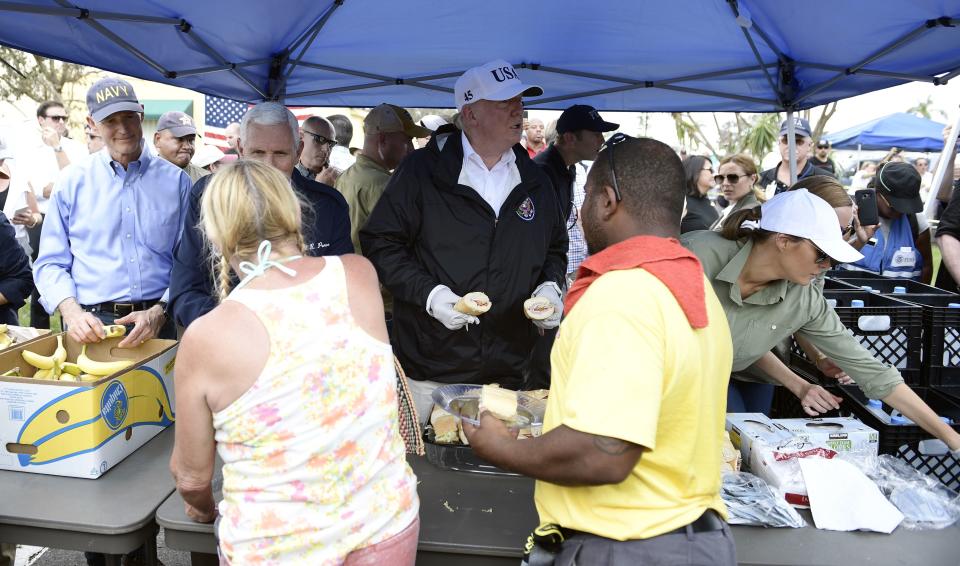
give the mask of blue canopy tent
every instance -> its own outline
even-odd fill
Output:
[[[944,144],[942,136],[944,124],[906,113],[894,113],[823,137],[836,149],[887,150],[894,146],[909,151],[940,151]]]
[[[544,86],[545,95],[529,104],[541,108],[565,108],[575,101],[610,110],[661,111],[794,111],[911,81],[943,84],[960,73],[960,0],[913,0],[908,8],[899,0],[811,0],[802,4],[753,0],[675,0],[671,3],[604,0],[586,5],[579,0],[462,2],[358,0],[195,1],[24,0],[0,2],[0,43],[34,53],[244,101],[271,99],[302,106],[373,106],[384,101],[411,107],[452,107],[452,83],[465,68],[500,57],[522,68],[523,80]]]

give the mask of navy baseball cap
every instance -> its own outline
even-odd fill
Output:
[[[812,137],[809,122],[805,119],[798,117],[793,117],[794,125],[795,135],[800,135],[806,137]],[[788,120],[784,120],[781,124],[779,134],[781,136],[788,134]]]
[[[591,106],[578,104],[570,107],[563,111],[557,122],[556,129],[558,134],[583,130],[595,132],[605,132],[614,131],[619,128],[619,124],[607,122],[603,120],[596,109]]]
[[[98,81],[91,86],[87,93],[86,102],[91,116],[95,122],[100,122],[115,113],[123,111],[143,112],[143,107],[139,102],[132,86],[129,82],[115,77],[108,77]]]
[[[190,116],[182,112],[176,111],[171,111],[165,113],[159,118],[156,131],[170,130],[173,136],[178,138],[189,135],[196,135],[197,133],[193,120]]]

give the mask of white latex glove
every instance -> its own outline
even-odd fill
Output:
[[[436,319],[450,330],[458,330],[470,324],[478,324],[479,320],[476,316],[468,315],[457,311],[452,307],[462,298],[445,286],[440,286],[433,295],[427,308],[427,313]]]
[[[533,320],[532,323],[542,330],[553,329],[559,326],[563,312],[563,306],[558,289],[555,283],[551,282],[546,282],[537,287],[537,288],[530,297],[542,297],[548,299],[554,307],[554,313],[549,317],[543,320]]]

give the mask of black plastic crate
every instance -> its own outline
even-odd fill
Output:
[[[845,399],[841,404],[841,411],[851,413],[868,426],[879,432],[879,453],[896,455],[901,446],[933,437],[916,424],[892,424],[889,416],[884,418],[877,414],[867,405],[868,399],[856,385],[838,387],[839,395]],[[960,431],[960,403],[930,388],[922,387],[912,387],[915,393],[939,416],[952,418],[953,429]],[[882,402],[882,411],[889,415],[894,408]]]
[[[922,342],[923,346],[922,366],[923,372],[921,384],[925,386],[960,386],[960,308],[950,308],[949,304],[960,304],[960,295],[950,294],[946,295],[897,295],[896,299],[916,304],[922,308],[924,325]]]
[[[924,453],[925,446],[920,442],[913,442],[899,447],[896,453],[897,457],[905,461],[918,470],[929,476],[937,479],[948,488],[955,492],[960,492],[960,458],[953,455],[948,451],[944,453]]]
[[[926,360],[924,364],[925,384],[934,387],[960,387],[960,308],[949,308],[948,304],[960,302],[960,296],[952,295],[946,299],[918,298],[914,300],[924,303],[924,316],[926,328],[924,342]]]
[[[865,278],[874,279],[885,279],[881,275],[863,271],[842,269],[834,269],[832,270],[828,270],[825,274],[827,277],[837,279]]]
[[[860,288],[840,279],[828,278],[824,278],[823,290],[860,290]]]
[[[912,295],[916,294],[923,295],[954,295],[951,292],[918,282],[910,279],[892,278],[843,278],[842,281],[847,284],[860,288],[864,286],[868,286],[882,294],[894,294],[894,287],[904,287],[907,295]],[[895,294],[895,298],[902,295]]]
[[[826,290],[822,293],[827,300],[836,302],[834,309],[841,321],[874,357],[897,368],[906,382],[912,385],[921,385],[922,369],[923,310],[920,306],[875,293],[856,290]],[[819,377],[820,373],[795,342],[791,342],[790,364],[804,371],[809,375]],[[883,330],[863,330],[869,327],[864,317],[881,317],[880,321],[885,322]],[[864,300],[864,307],[850,307],[851,300]]]

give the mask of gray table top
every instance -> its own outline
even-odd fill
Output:
[[[7,525],[65,530],[103,535],[127,534],[155,521],[156,508],[174,491],[175,486],[168,464],[174,441],[174,430],[172,426],[149,441],[98,479],[85,479],[9,471],[0,471],[0,526]]]
[[[417,476],[421,508],[420,551],[493,556],[520,556],[525,538],[538,522],[533,500],[533,481],[527,478],[484,475],[440,470],[420,457],[407,457]],[[838,532],[815,529],[809,512],[800,512],[811,526],[800,529],[768,529],[738,526],[732,528],[737,548],[738,562],[742,565],[761,565],[784,566],[802,564],[826,566],[847,566],[851,564],[932,566],[960,564],[960,524],[941,531],[910,531],[900,528],[890,535],[862,532]],[[185,516],[182,499],[175,492],[157,510],[157,522],[167,530],[213,535],[213,524],[196,524]]]

